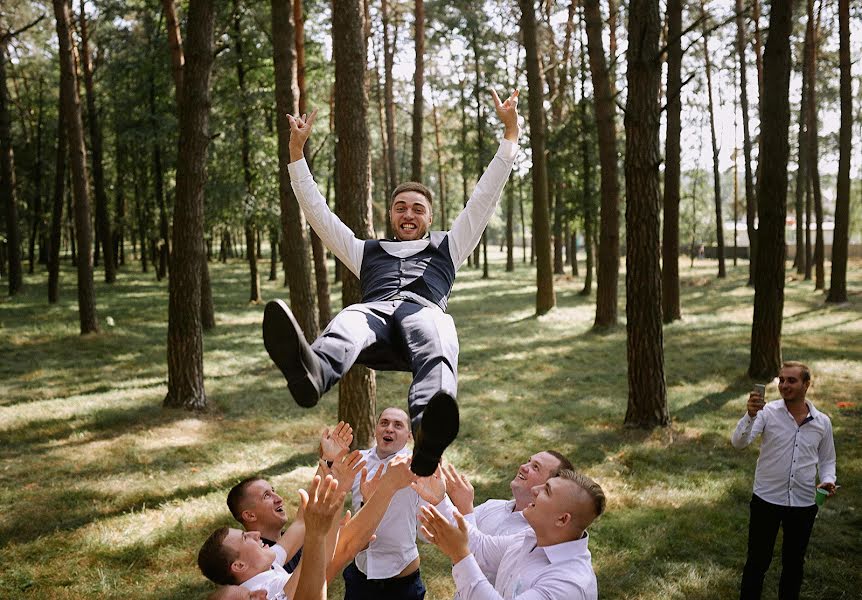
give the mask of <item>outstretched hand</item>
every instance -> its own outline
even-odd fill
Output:
[[[299,116],[287,115],[291,130],[289,146],[291,161],[299,160],[303,155],[303,149],[311,133],[313,123],[317,114],[317,108],[309,116],[305,114]]]
[[[423,506],[420,510],[421,529],[424,536],[435,545],[456,564],[470,554],[468,539],[468,526],[462,515],[458,511],[453,512],[457,527],[452,524],[433,506]]]
[[[338,491],[338,481],[329,476],[322,480],[319,476],[315,476],[307,493],[304,489],[299,489],[300,503],[305,512],[306,538],[315,537],[323,538],[342,507],[345,495],[344,491]]]
[[[518,122],[518,113],[517,109],[519,90],[514,90],[510,96],[505,101],[501,101],[493,87],[490,91],[493,97],[496,112],[504,126],[504,138],[516,143],[520,133],[520,128]]]
[[[434,473],[427,477],[420,477],[411,483],[411,486],[423,500],[433,505],[437,505],[445,498],[446,492],[446,482],[441,471],[439,464]]]
[[[332,430],[326,428],[321,436],[320,443],[320,454],[321,458],[327,461],[336,461],[346,454],[349,450],[350,445],[353,439],[353,431],[351,425],[341,420]]]
[[[446,465],[444,472],[446,480],[446,490],[452,502],[459,511],[463,514],[468,514],[473,512],[474,488],[466,476],[458,472],[451,463]]]

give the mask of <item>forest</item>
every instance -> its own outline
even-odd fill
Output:
[[[609,512],[589,532],[602,598],[723,598],[735,595],[745,553],[745,518],[753,463],[727,443],[754,381],[774,383],[784,360],[803,360],[814,367],[817,404],[833,418],[841,480],[862,474],[857,374],[862,366],[862,67],[862,7],[845,0],[539,0],[361,0],[160,0],[15,0],[0,7],[0,205],[0,356],[0,482],[0,556],[13,567],[0,575],[0,596],[115,597],[135,586],[141,598],[203,597],[213,589],[196,570],[193,558],[208,526],[228,523],[225,491],[249,473],[264,473],[282,486],[288,504],[310,476],[315,435],[342,419],[354,426],[353,448],[370,447],[380,408],[403,405],[410,378],[356,366],[313,412],[295,407],[264,355],[260,326],[265,301],[283,297],[310,342],[342,307],[361,300],[360,284],[309,227],[290,185],[289,117],[319,112],[304,156],[329,206],[359,239],[391,238],[390,193],[401,181],[420,181],[434,193],[433,229],[447,230],[461,211],[503,136],[490,91],[520,94],[520,148],[498,207],[455,283],[451,306],[461,345],[462,432],[447,458],[472,476],[478,498],[503,497],[516,462],[542,446],[561,447],[608,488]],[[850,598],[859,587],[858,492],[848,488],[818,517],[804,583],[808,593]],[[450,564],[428,544],[420,548],[430,598],[452,597]],[[675,549],[637,535],[666,536],[657,522],[668,519],[684,541]],[[35,507],[45,493],[62,506],[49,518]]]

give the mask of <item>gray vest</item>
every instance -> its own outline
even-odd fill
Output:
[[[455,277],[455,268],[449,251],[448,232],[435,231],[430,233],[430,242],[425,249],[412,256],[401,258],[391,255],[383,249],[379,240],[368,240],[364,242],[363,257],[360,272],[360,281],[362,292],[362,302],[383,301],[398,298],[409,300],[428,306],[437,306],[445,312]]]

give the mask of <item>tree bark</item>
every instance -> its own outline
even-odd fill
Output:
[[[156,268],[157,280],[161,281],[168,274],[169,250],[169,229],[166,202],[164,190],[164,172],[161,155],[160,133],[158,125],[158,118],[156,110],[155,85],[155,65],[151,65],[149,88],[149,99],[150,121],[153,136],[152,147],[152,164],[155,200],[159,213],[159,239],[157,243],[158,264]]]
[[[163,404],[169,407],[180,407],[190,410],[207,410],[207,401],[204,386],[201,310],[202,264],[206,266],[205,246],[203,242],[204,224],[204,193],[207,176],[206,166],[209,137],[210,88],[213,58],[214,9],[212,0],[191,0],[189,7],[185,62],[179,116],[178,162],[173,237],[173,251],[174,263],[169,282],[168,342],[167,347],[168,391]]]
[[[679,218],[681,169],[680,165],[681,147],[681,97],[682,85],[681,68],[683,55],[682,44],[682,0],[668,0],[667,7],[668,34],[667,70],[667,114],[663,203],[662,268],[662,305],[663,323],[670,323],[681,318],[679,276]]]
[[[839,0],[838,6],[839,28],[840,109],[839,150],[839,163],[836,196],[835,224],[832,253],[832,266],[830,287],[827,302],[847,302],[846,277],[849,235],[850,161],[852,150],[851,138],[853,121],[851,87],[850,44],[849,19],[849,0]]]
[[[661,201],[659,190],[659,130],[660,124],[658,98],[661,71],[658,48],[661,27],[657,0],[632,0],[629,5],[629,43],[627,77],[628,90],[624,121],[626,133],[625,174],[626,188],[626,289],[628,389],[628,406],[624,422],[630,426],[648,428],[669,425],[664,368],[659,244]]]
[[[796,231],[796,249],[794,263],[798,275],[806,275],[806,245],[804,228],[806,215],[806,192],[808,188],[807,167],[807,61],[803,58],[801,96],[798,119],[798,145],[795,199]],[[806,42],[804,54],[810,50]]]
[[[505,203],[506,225],[505,235],[506,241],[506,272],[514,272],[514,185],[509,184],[506,190],[506,205]]]
[[[778,2],[772,5],[769,26],[769,33],[764,58],[764,88],[761,134],[761,175],[758,181],[759,252],[756,264],[754,312],[751,339],[751,353],[748,373],[751,378],[767,380],[777,375],[781,364],[781,333],[784,299],[784,261],[785,251],[784,234],[786,210],[789,110],[789,85],[791,65],[790,38],[792,27],[792,2]]]
[[[414,32],[415,38],[414,101],[412,121],[412,146],[411,177],[413,181],[421,182],[422,176],[423,114],[424,110],[423,97],[424,75],[425,31],[425,21],[424,0],[415,0],[415,28]]]
[[[756,259],[757,255],[757,233],[755,225],[755,216],[757,211],[752,164],[752,147],[750,129],[747,78],[747,62],[745,50],[747,43],[747,32],[744,15],[743,0],[736,0],[737,52],[739,61],[740,81],[740,104],[743,128],[743,145],[745,178],[746,218],[747,231],[749,242],[749,285],[753,285]]]
[[[66,170],[66,156],[67,152],[66,143],[67,136],[64,114],[64,92],[62,86],[60,87],[58,104],[57,139],[54,186],[48,269],[49,276],[48,283],[48,303],[55,304],[59,298],[59,273],[60,249],[62,233],[63,201],[66,190],[65,186]]]
[[[381,0],[381,15],[383,31],[384,71],[384,108],[386,123],[387,159],[389,179],[388,184],[390,194],[398,184],[396,157],[395,109],[393,95],[394,44],[391,42],[389,30],[390,24],[388,0]],[[387,217],[386,221],[387,237],[392,237],[391,226]]]
[[[40,264],[45,254],[45,241],[43,231],[43,222],[44,218],[42,196],[43,161],[42,154],[42,137],[44,120],[43,115],[43,80],[40,75],[37,105],[37,117],[35,147],[35,161],[33,172],[34,194],[31,215],[31,233],[29,241],[28,258],[28,273],[34,273],[35,253],[35,246],[39,239],[40,252]]]
[[[808,79],[807,100],[808,107],[807,122],[808,177],[812,186],[816,227],[814,254],[815,280],[815,290],[821,290],[825,289],[825,268],[823,222],[823,207],[819,171],[819,136],[817,94],[817,61],[819,37],[819,12],[815,23],[813,0],[808,0],[807,7],[809,25],[806,34],[811,36],[811,51],[807,56]]]
[[[286,115],[298,113],[300,95],[297,83],[295,27],[293,9],[290,0],[272,0],[272,22],[276,93],[279,163],[279,192],[281,211],[282,241],[285,277],[289,284],[291,308],[308,341],[314,340],[319,332],[317,296],[312,279],[311,262],[305,217],[300,209],[290,184],[288,165],[291,161],[289,151],[290,125]]]
[[[333,14],[333,54],[335,65],[335,130],[337,142],[336,149],[336,207],[341,220],[361,239],[373,238],[370,179],[369,142],[366,126],[368,105],[365,83],[366,47],[362,27],[362,5],[360,0],[344,0]],[[375,372],[356,364],[342,379],[339,388],[339,419],[351,423],[354,429],[354,445],[364,447],[372,441],[375,418],[376,386]],[[360,301],[361,293],[358,278],[345,271],[343,287],[344,306]]]
[[[528,102],[529,110],[530,140],[533,162],[532,172],[533,194],[533,232],[537,269],[536,315],[541,315],[546,313],[556,305],[551,259],[551,246],[548,201],[548,188],[545,146],[546,129],[543,104],[544,88],[542,72],[540,68],[535,10],[533,0],[519,0],[521,11],[521,28],[526,55],[526,67],[529,93]]]
[[[113,249],[108,202],[104,181],[102,140],[98,114],[96,107],[92,65],[90,61],[87,22],[84,6],[85,0],[81,0],[80,19],[81,54],[80,60],[84,76],[86,95],[88,122],[91,145],[92,175],[96,205],[96,231],[103,255],[105,282],[109,284],[114,282],[116,278],[116,265],[113,253]]]
[[[0,40],[0,193],[6,216],[6,236],[9,280],[8,285],[9,295],[14,296],[23,288],[23,275],[21,259],[21,239],[18,219],[13,149],[11,134],[11,116],[9,108],[9,97],[6,80],[7,40],[5,36]]]
[[[716,230],[718,268],[718,278],[726,278],[725,251],[723,225],[721,186],[719,166],[719,149],[716,137],[715,126],[715,114],[712,89],[711,63],[708,45],[708,30],[704,24],[703,33],[703,38],[709,114],[711,139],[713,154],[713,182]],[[705,22],[706,13],[704,4],[704,0],[701,0],[701,12]]]
[[[64,89],[63,95],[66,101],[65,112],[75,204],[75,224],[78,254],[77,261],[77,276],[80,329],[82,334],[94,333],[99,331],[95,302],[91,218],[88,189],[88,181],[85,156],[86,156],[80,100],[74,62],[72,52],[72,38],[70,30],[70,9],[64,0],[53,0],[59,43],[59,55],[61,63],[61,84]]]
[[[442,148],[440,136],[440,131],[437,113],[437,108],[436,104],[432,104],[432,112],[435,137],[435,144],[438,180],[438,202],[441,219],[441,230],[448,230],[447,225],[446,198],[446,189],[442,157]]]
[[[598,0],[584,0],[584,7],[591,75],[594,92],[594,102],[599,150],[601,202],[599,244],[597,267],[597,284],[595,328],[606,328],[617,324],[617,306],[619,267],[619,186],[615,113],[613,85],[605,57],[602,41],[602,21]]]

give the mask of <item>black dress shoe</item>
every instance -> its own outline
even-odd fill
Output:
[[[288,383],[288,387],[294,399],[300,406],[308,408],[316,405],[321,395],[322,379],[319,361],[307,341],[298,323],[285,303],[277,299],[267,303],[264,311],[263,328],[264,345],[270,357],[283,374]]]
[[[424,477],[432,475],[436,469],[445,450],[456,438],[459,430],[459,414],[456,401],[448,394],[444,392],[438,392],[428,403],[423,411],[421,421],[416,434],[411,469],[417,476]]]

